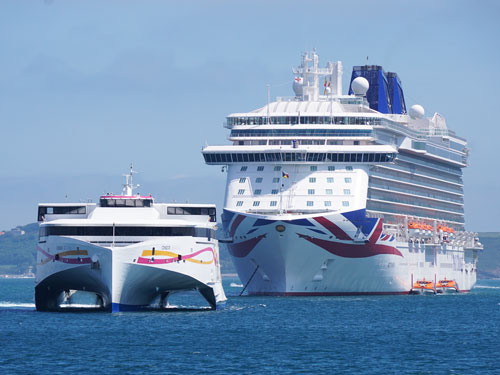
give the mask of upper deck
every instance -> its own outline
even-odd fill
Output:
[[[377,66],[354,67],[348,96],[342,94],[342,62],[328,62],[325,68],[319,68],[319,57],[314,53],[304,54],[301,66],[293,70],[296,76],[293,82],[294,97],[278,98],[262,107],[248,112],[233,113],[227,116],[224,126],[231,130],[228,139],[235,148],[239,146],[244,154],[249,148],[255,147],[255,152],[262,152],[262,148],[288,147],[292,146],[296,152],[300,150],[307,153],[311,146],[324,146],[327,152],[333,152],[334,146],[346,146],[387,145],[422,158],[448,164],[460,168],[467,166],[468,152],[465,140],[448,129],[445,118],[436,112],[431,118],[424,117],[424,109],[418,105],[412,106],[407,114],[401,83],[396,73],[385,73],[381,67]],[[210,164],[227,164],[240,162],[237,157],[222,158],[218,161],[210,155],[228,151],[219,146],[208,146],[203,149],[205,161]],[[283,161],[267,158],[243,161],[248,162]],[[295,161],[306,162],[308,157]],[[322,161],[332,161],[326,157]]]

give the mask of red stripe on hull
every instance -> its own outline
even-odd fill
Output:
[[[316,221],[331,232],[337,239],[344,240],[351,240],[351,237],[345,233],[342,229],[332,222],[324,217],[315,217],[314,220]]]

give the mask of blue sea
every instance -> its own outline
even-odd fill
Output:
[[[145,373],[164,374],[312,374],[500,374],[500,280],[481,280],[469,294],[425,296],[308,297],[238,297],[241,287],[237,279],[226,278],[224,283],[228,299],[226,309],[215,311],[188,309],[198,297],[192,294],[179,296],[175,302],[180,309],[167,312],[156,311],[132,313],[40,313],[35,311],[33,300],[34,279],[0,279],[0,374],[141,374]]]

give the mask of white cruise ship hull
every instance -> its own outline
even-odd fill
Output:
[[[226,299],[222,286],[218,250],[216,242],[184,237],[163,239],[157,238],[153,240],[121,247],[103,247],[73,238],[53,236],[38,246],[38,258],[35,296],[37,311],[58,311],[64,298],[64,292],[83,291],[95,293],[101,309],[115,312],[137,310],[149,307],[153,301],[158,300],[165,304],[169,294],[181,291],[198,290],[208,302],[211,308],[223,307]]]
[[[289,296],[316,295],[397,294],[409,294],[414,282],[423,279],[435,281],[441,279],[455,280],[460,291],[469,291],[476,281],[476,271],[472,253],[458,247],[451,248],[447,243],[414,243],[400,241],[393,235],[383,233],[383,219],[365,218],[365,209],[348,212],[301,215],[264,216],[224,210],[224,228],[231,239],[228,248],[247,293],[253,295],[285,295]]]

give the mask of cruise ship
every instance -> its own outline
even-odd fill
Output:
[[[242,283],[250,295],[318,295],[409,294],[416,282],[450,280],[456,283],[458,291],[469,291],[476,282],[478,253],[483,249],[476,234],[465,230],[462,170],[467,166],[469,153],[466,141],[448,128],[445,118],[438,113],[426,118],[423,106],[415,104],[407,111],[401,81],[396,73],[386,71],[379,65],[354,66],[352,72],[348,95],[342,93],[342,63],[337,61],[320,68],[318,55],[315,51],[302,54],[301,66],[293,69],[293,97],[268,100],[265,106],[250,112],[234,113],[227,116],[224,127],[230,130],[228,145],[203,147],[202,153],[207,164],[221,166],[227,177],[222,223],[224,235],[220,242],[226,243]]]
[[[57,311],[71,306],[71,298],[77,291],[95,294],[96,304],[91,307],[113,312],[138,310],[146,308],[168,308],[168,296],[175,292],[196,290],[204,297],[212,309],[223,307],[226,300],[221,279],[218,245],[215,235],[216,227],[216,206],[211,204],[156,203],[152,196],[134,194],[132,165],[121,195],[108,194],[101,196],[98,203],[44,203],[38,205],[39,237],[37,257],[35,296],[36,309],[40,311]]]

